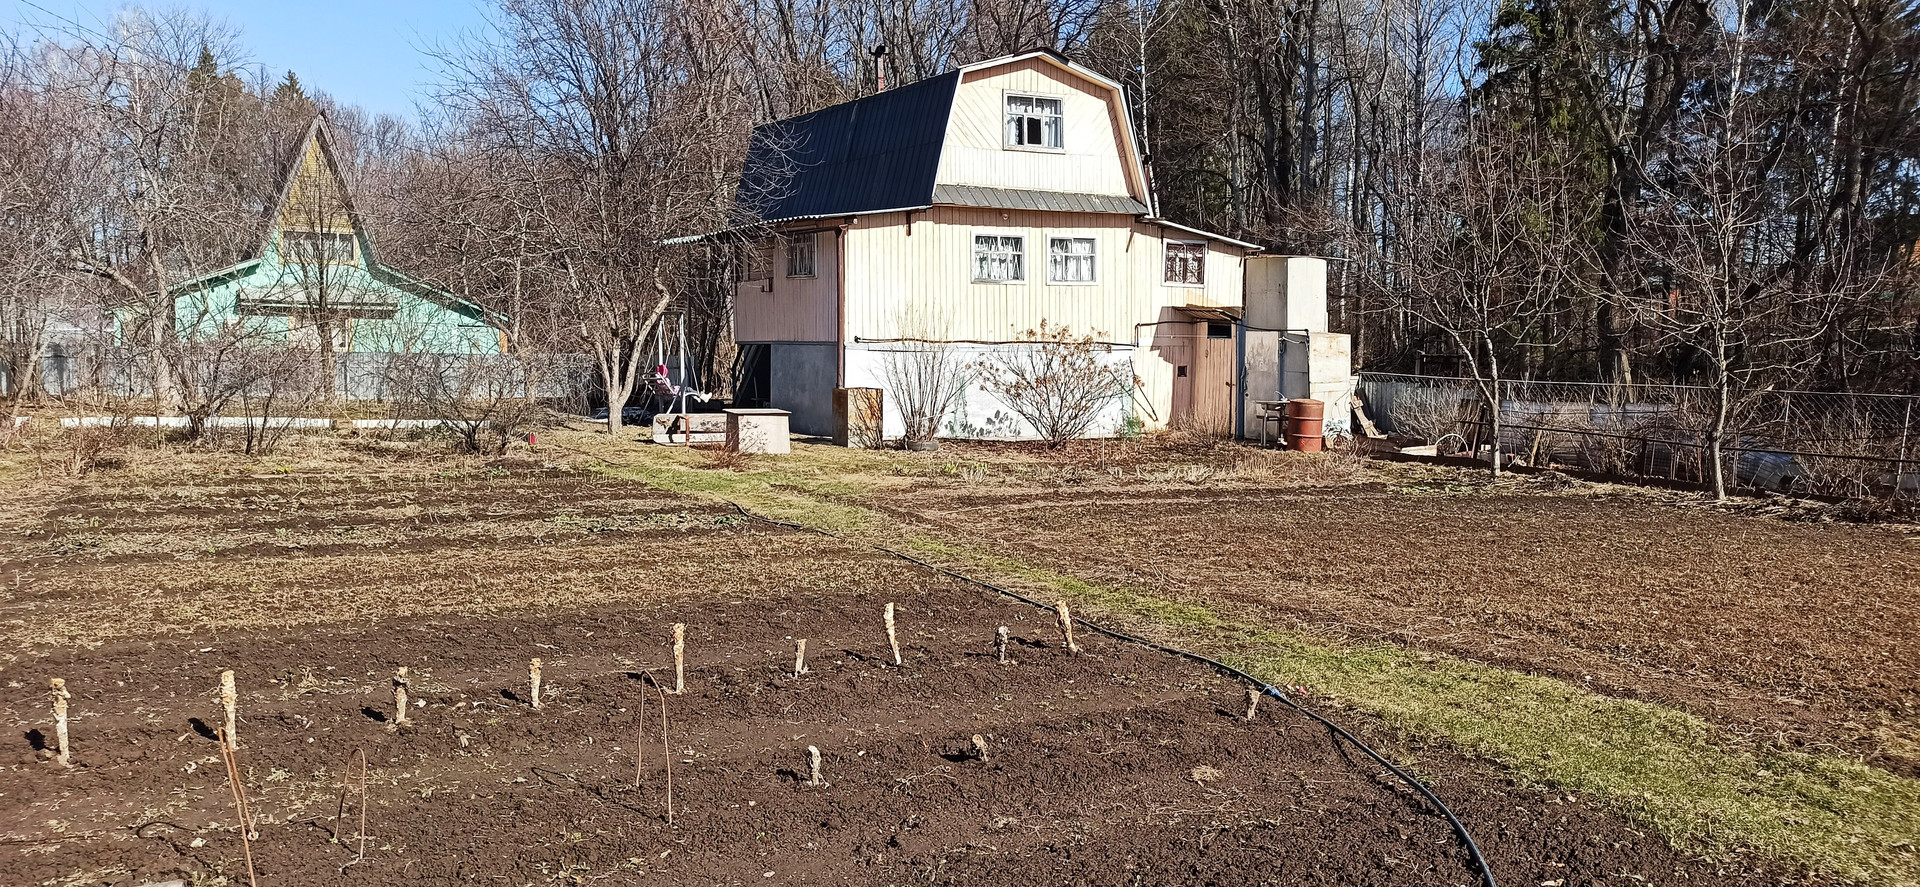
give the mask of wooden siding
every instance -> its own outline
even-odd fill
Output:
[[[1162,306],[1238,307],[1241,303],[1241,262],[1238,250],[1216,242],[1209,247],[1205,287],[1164,285],[1161,228],[1118,215],[1008,211],[954,207],[937,207],[915,215],[910,230],[904,213],[862,217],[848,232],[848,335],[887,339],[899,336],[898,319],[906,309],[944,317],[951,339],[1006,340],[1045,321],[1121,343],[1134,341],[1136,324],[1158,321]],[[1018,283],[974,283],[972,238],[976,232],[1020,234],[1026,238],[1026,281]],[[1046,246],[1049,235],[1091,237],[1096,240],[1096,284],[1051,284],[1047,282]],[[1169,239],[1187,239],[1180,231],[1168,231]]]
[[[838,275],[836,242],[839,235],[830,229],[817,232],[814,278],[785,278],[785,251],[777,250],[771,261],[771,280],[753,280],[742,283],[735,294],[736,341],[744,342],[837,342]]]
[[[1122,159],[1130,153],[1122,135],[1126,124],[1118,96],[1109,87],[1076,75],[1035,57],[966,74],[957,89],[936,178],[938,183],[1000,188],[1131,196],[1145,203],[1145,192],[1132,179],[1131,164]],[[1004,96],[1007,92],[1062,97],[1063,149],[1058,151],[1006,148]]]
[[[1187,234],[1118,215],[1007,211],[937,206],[914,216],[910,234],[905,213],[861,217],[847,233],[847,320],[849,341],[902,338],[902,319],[914,315],[933,318],[946,328],[940,337],[953,340],[1009,341],[1044,321],[1108,342],[1136,345],[1134,364],[1145,393],[1138,413],[1149,429],[1166,428],[1172,420],[1173,349],[1185,349],[1196,325],[1173,309],[1183,306],[1240,307],[1243,270],[1238,248],[1210,242],[1204,287],[1167,286],[1163,282],[1162,235],[1174,240],[1194,239]],[[1026,237],[1027,280],[1020,283],[974,283],[972,241],[975,232],[1017,233]],[[1097,242],[1096,284],[1049,284],[1046,277],[1046,238],[1050,235],[1093,237]],[[829,300],[814,320],[793,323],[794,332],[810,323],[831,330],[833,305]],[[739,307],[742,329],[752,326],[750,303],[743,299]],[[791,333],[764,340],[792,339]]]
[[[328,162],[317,140],[310,140],[291,184],[286,202],[277,221],[277,227],[281,229],[316,231],[353,231],[352,221],[347,212],[348,203],[344,189],[336,173]]]

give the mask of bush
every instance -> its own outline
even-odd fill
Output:
[[[1101,359],[1113,350],[1090,336],[1075,337],[1066,327],[1052,327],[1043,321],[1039,329],[1025,332],[1016,346],[998,351],[976,366],[984,390],[994,395],[1028,423],[1054,449],[1085,434],[1110,402],[1129,396],[1139,383],[1129,368]]]

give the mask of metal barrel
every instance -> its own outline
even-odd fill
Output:
[[[1324,401],[1303,398],[1288,400],[1287,407],[1286,445],[1290,449],[1303,452],[1321,452],[1324,448]]]

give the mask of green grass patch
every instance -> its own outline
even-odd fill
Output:
[[[915,552],[987,579],[1014,580],[1070,597],[1090,615],[1116,617],[1211,654],[1272,684],[1303,686],[1374,715],[1410,735],[1439,739],[1507,767],[1520,778],[1583,793],[1657,829],[1678,846],[1708,855],[1744,848],[1864,884],[1920,885],[1920,783],[1854,761],[1776,750],[1741,749],[1697,716],[1660,705],[1599,695],[1568,682],[1380,644],[1334,645],[1240,622],[1205,605],[1108,587],[940,541],[920,537],[909,544]]]
[[[1389,726],[1414,736],[1439,740],[1505,766],[1519,778],[1582,793],[1657,829],[1678,846],[1707,855],[1745,849],[1854,882],[1920,886],[1920,782],[1845,759],[1742,746],[1696,716],[1665,706],[1604,696],[1569,682],[1381,644],[1341,645],[1243,622],[1206,605],[1094,583],[928,536],[907,536],[904,545],[918,555],[993,582],[1037,588],[1068,597],[1090,615],[1102,616],[1220,658],[1274,684],[1300,685],[1383,719]],[[821,500],[817,495],[851,496],[850,485],[833,473],[701,468],[686,453],[671,452],[602,471],[675,492],[736,502],[763,516],[842,533],[865,533],[895,545],[881,515],[856,505]]]

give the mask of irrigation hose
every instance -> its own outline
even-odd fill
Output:
[[[1073,621],[1092,631],[1118,640],[1205,665],[1254,686],[1294,711],[1326,727],[1333,735],[1357,748],[1421,795],[1441,813],[1465,848],[1487,887],[1498,887],[1492,869],[1465,825],[1424,783],[1395,765],[1370,746],[1334,722],[1291,699],[1285,692],[1240,669],[1208,656],[1173,647],[1103,626],[1076,615]],[[1053,606],[1014,591],[958,572],[882,545],[862,542],[873,549],[954,579],[1050,612],[1054,610]],[[729,502],[745,517],[766,523],[849,541],[844,536],[816,528],[755,515],[738,504]]]

